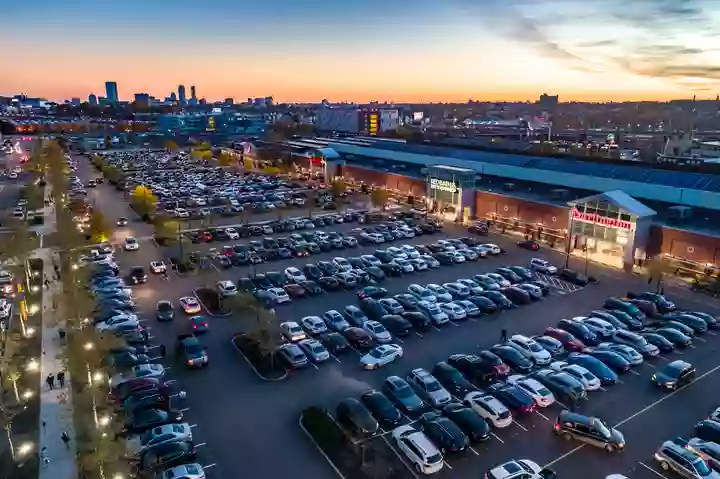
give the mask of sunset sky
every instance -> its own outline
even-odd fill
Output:
[[[91,92],[104,97],[104,81],[117,81],[121,99],[128,100],[137,92],[147,92],[162,99],[180,84],[197,86],[198,96],[213,100],[273,95],[276,101],[383,101],[412,102],[534,99],[543,92],[561,94],[561,100],[608,100],[713,97],[720,92],[720,0],[321,0],[213,1],[184,0],[39,0],[3,4],[0,63],[0,95],[23,93],[59,101],[73,97],[86,98]]]

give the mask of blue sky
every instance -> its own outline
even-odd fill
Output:
[[[143,91],[163,97],[179,83],[194,84],[210,99],[267,95],[290,101],[329,99],[337,100],[456,101],[475,99],[527,99],[546,91],[575,99],[669,98],[694,94],[714,96],[720,85],[720,0],[416,0],[412,1],[348,0],[344,2],[272,0],[264,2],[126,0],[122,2],[102,0],[40,0],[3,6],[4,27],[0,37],[8,46],[22,39],[23,55],[13,55],[5,48],[0,58],[0,95],[20,91],[57,98],[100,93],[105,80],[118,80],[122,98]]]

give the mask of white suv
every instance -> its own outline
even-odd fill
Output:
[[[547,261],[539,258],[532,258],[529,265],[531,270],[534,270],[544,274],[556,274],[558,271],[557,267],[553,265]]]
[[[229,280],[226,280],[217,282],[217,287],[222,297],[227,297],[236,295],[238,292],[237,288],[233,282]]]
[[[551,354],[538,343],[532,339],[522,335],[514,335],[509,339],[508,344],[514,348],[525,357],[532,360],[539,365],[546,365],[550,363],[552,359]]]
[[[443,468],[443,457],[441,453],[433,443],[421,432],[408,425],[398,427],[392,431],[392,436],[399,448],[405,455],[419,473],[427,475],[433,474],[439,471]]]
[[[464,398],[464,403],[470,407],[493,426],[499,428],[504,428],[510,426],[513,421],[512,414],[506,406],[493,396],[482,392],[470,392]]]

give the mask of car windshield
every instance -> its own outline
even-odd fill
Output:
[[[550,396],[551,394],[549,390],[544,387],[542,387],[537,389],[537,393],[542,396]]]
[[[544,350],[543,349],[538,343],[534,342],[530,342],[529,344],[528,342],[528,348],[529,348],[531,352],[541,352]]]
[[[610,438],[611,436],[611,431],[607,428],[603,422],[598,419],[593,419],[593,424],[596,431],[606,438]]]
[[[408,398],[412,397],[414,394],[411,388],[407,385],[401,385],[403,386],[399,386],[396,390],[396,396],[401,399]]]
[[[372,349],[369,353],[369,355],[375,358],[381,358],[383,355],[382,351],[378,349]]]
[[[420,292],[420,296],[423,297],[432,297],[433,295],[433,293],[431,291],[427,290],[421,290]]]
[[[442,460],[442,456],[438,453],[427,457],[427,463],[429,464],[433,464],[438,463]]]
[[[426,382],[426,389],[428,392],[432,392],[440,390],[442,388],[439,383],[439,382],[433,380],[429,380],[431,381]]]
[[[699,476],[704,477],[712,475],[712,472],[705,461],[701,459],[696,460],[694,464],[695,469]]]

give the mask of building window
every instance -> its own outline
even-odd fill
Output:
[[[623,221],[632,221],[632,218],[630,214],[625,213],[621,213],[620,215],[620,219]]]

